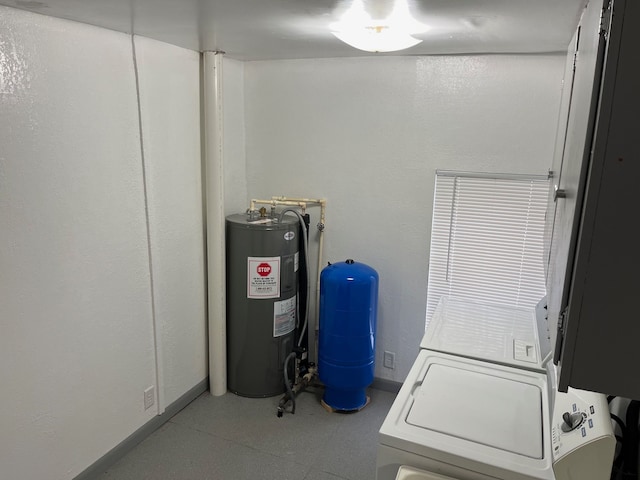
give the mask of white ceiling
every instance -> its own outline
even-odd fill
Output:
[[[343,44],[330,33],[328,25],[337,20],[350,4],[350,0],[41,0],[0,0],[1,4],[53,16],[75,20],[125,32],[131,32],[195,50],[223,50],[229,57],[243,60],[339,57],[371,55]],[[414,18],[432,27],[425,33],[414,36],[425,40],[416,46],[398,53],[405,55],[478,53],[532,53],[565,51],[587,0],[408,0]],[[366,8],[372,13],[389,11],[394,0],[365,0]]]

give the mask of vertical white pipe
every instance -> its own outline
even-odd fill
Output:
[[[320,284],[321,274],[323,267],[323,253],[324,233],[326,226],[326,219],[325,214],[326,200],[324,199],[319,200],[321,210],[319,223],[318,256],[316,284],[315,309],[315,323],[313,331],[312,341],[310,341],[310,357],[317,365],[319,360],[318,353],[318,346],[317,342],[319,331],[320,307]]]
[[[204,88],[204,119],[207,241],[208,309],[209,354],[209,382],[211,394],[217,396],[225,394],[227,390],[226,337],[225,248],[224,182],[223,167],[223,113],[222,90],[222,62],[223,56],[221,52],[204,52],[204,70],[203,74]]]
[[[319,330],[320,306],[320,280],[323,267],[323,250],[324,230],[319,230],[318,251],[318,256],[316,284],[315,307],[314,315],[315,317],[315,325],[312,331],[314,335],[310,335],[313,340],[309,342],[313,349],[310,353],[311,359],[318,365],[318,347],[317,342]]]

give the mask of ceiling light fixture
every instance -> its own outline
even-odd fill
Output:
[[[393,10],[387,18],[381,19],[373,19],[365,10],[363,0],[353,0],[352,4],[339,21],[330,25],[331,32],[339,39],[357,49],[372,52],[387,52],[405,49],[416,45],[423,41],[411,35],[425,32],[430,28],[416,20],[410,14],[407,0],[395,0]]]

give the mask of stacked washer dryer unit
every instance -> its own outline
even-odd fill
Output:
[[[606,399],[603,395],[572,390],[567,394],[556,394],[553,387],[553,371],[547,371],[549,347],[539,340],[535,310],[498,307],[450,299],[442,297],[421,344],[421,350],[381,428],[377,459],[377,480],[390,480],[401,478],[450,480],[529,480],[608,479],[615,445]]]

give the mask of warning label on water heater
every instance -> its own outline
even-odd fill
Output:
[[[296,295],[291,298],[286,300],[274,302],[274,327],[273,336],[277,337],[288,334],[295,329]]]
[[[280,295],[280,257],[248,257],[247,268],[247,298],[260,298],[264,299],[271,298],[278,298]]]

